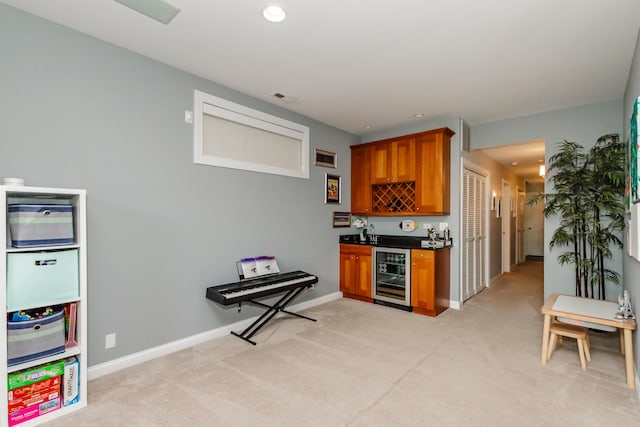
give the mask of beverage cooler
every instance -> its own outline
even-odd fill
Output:
[[[374,302],[384,305],[388,305],[411,311],[411,298],[410,285],[411,281],[410,266],[410,249],[405,249],[374,247],[374,265],[373,296]]]

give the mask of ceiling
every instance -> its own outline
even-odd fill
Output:
[[[182,11],[166,26],[112,0],[0,0],[7,4],[218,83],[361,136],[446,116],[462,117],[472,125],[604,101],[622,99],[640,24],[640,0],[427,0],[320,0],[167,0]],[[260,13],[265,4],[277,2],[287,10],[287,20],[278,24],[265,21]],[[277,92],[286,96],[285,101],[272,96]]]
[[[539,174],[541,164],[544,164],[545,158],[545,140],[539,140],[510,145],[478,150],[495,160],[512,173],[532,183],[543,182],[544,180]]]

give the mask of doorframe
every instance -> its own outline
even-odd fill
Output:
[[[464,302],[462,276],[462,272],[464,267],[462,254],[463,246],[463,217],[465,213],[463,200],[464,172],[465,168],[484,177],[485,181],[485,216],[486,220],[484,225],[485,229],[484,232],[486,237],[485,241],[484,278],[487,288],[490,288],[489,272],[490,264],[489,260],[490,256],[490,230],[489,223],[491,208],[490,203],[491,197],[490,192],[491,172],[468,159],[461,157],[460,180],[460,208],[459,225],[460,234],[458,238],[458,244],[460,248],[459,265],[459,295],[458,308],[462,308]]]
[[[502,273],[507,273],[511,271],[511,235],[510,231],[511,227],[511,183],[503,178],[502,183],[501,212],[501,232],[502,254],[501,252],[502,260]]]
[[[524,222],[526,218],[525,208],[520,209],[520,200],[521,194],[523,199],[523,207],[526,203],[526,184],[525,189],[521,189],[520,185],[516,185],[516,190],[516,258],[516,265],[525,262],[526,258],[525,250],[526,240],[526,232]],[[521,233],[517,227],[519,222],[522,227]]]

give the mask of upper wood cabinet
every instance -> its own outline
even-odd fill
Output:
[[[414,181],[416,165],[415,162],[415,138],[411,137],[401,137],[401,138],[380,142],[371,146],[371,184],[384,184],[398,182]]]
[[[371,152],[368,146],[363,145],[352,147],[351,154],[351,212],[355,214],[370,215],[372,206],[371,177],[370,169],[371,163]]]
[[[423,215],[445,215],[450,213],[450,137],[455,133],[447,128],[446,131],[434,133],[425,133],[417,137],[416,150],[416,160],[417,166],[415,208],[416,212]]]
[[[450,139],[455,133],[446,127],[428,131],[352,146],[352,162],[351,211],[355,214],[378,216],[435,215],[446,215],[450,213]]]

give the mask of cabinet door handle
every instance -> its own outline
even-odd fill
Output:
[[[354,258],[357,260],[359,260],[359,257],[357,256]]]

